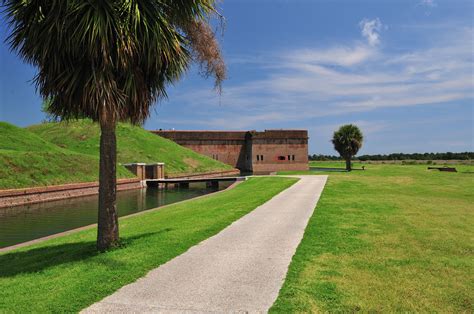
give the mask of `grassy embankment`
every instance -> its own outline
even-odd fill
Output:
[[[119,163],[144,162],[164,162],[166,174],[171,175],[218,171],[232,170],[232,167],[183,147],[170,140],[160,137],[140,127],[132,126],[128,124],[120,123],[117,127],[117,159]],[[52,123],[36,125],[30,127],[27,129],[44,139],[54,144],[72,151],[95,156],[99,156],[99,144],[100,134],[98,125],[94,124],[87,120],[82,120],[67,123]]]
[[[101,254],[95,252],[96,229],[80,232],[7,253],[0,253],[0,311],[31,312],[75,312],[109,295],[121,287],[143,276],[150,270],[181,254],[191,247],[217,233],[234,221],[238,219],[297,181],[291,178],[252,178],[232,189],[208,197],[174,205],[128,218],[120,219],[121,235],[125,245],[121,248]]]
[[[0,122],[0,189],[17,188],[81,182],[98,181],[99,153],[99,128],[87,120],[67,123],[51,123],[38,125],[23,129],[4,122]],[[135,162],[166,162],[165,167],[167,174],[174,174],[228,170],[233,168],[205,156],[200,155],[173,142],[154,135],[143,129],[120,123],[117,129],[118,141],[118,162],[124,163]],[[122,166],[117,166],[117,174],[119,178],[132,178],[132,174]]]
[[[340,173],[329,172],[328,182],[290,266],[286,280],[272,309],[273,312],[364,311],[390,312],[397,311],[410,311],[473,312],[474,294],[474,166],[457,166],[458,174],[427,170],[425,165],[366,165],[366,170]],[[345,167],[342,163],[314,163],[319,167]],[[305,172],[313,174],[321,174],[324,172]]]
[[[4,122],[0,122],[0,189],[18,188],[25,187],[49,185],[66,183],[96,181],[98,176],[99,160],[97,156],[83,154],[64,149],[46,141],[25,129],[20,128]],[[134,177],[131,173],[122,167],[119,167],[117,174],[119,178]]]

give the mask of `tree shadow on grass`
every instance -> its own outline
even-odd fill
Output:
[[[83,242],[69,243],[42,247],[24,251],[7,253],[0,256],[0,278],[11,277],[19,274],[40,272],[51,267],[79,261],[83,261],[102,254],[105,258],[107,253],[100,253],[96,251],[96,241],[90,241],[88,242]],[[122,246],[111,251],[121,250],[133,245],[134,242],[163,233],[168,232],[172,229],[167,228],[156,232],[146,233],[131,237],[127,237],[121,238]],[[97,263],[106,264],[111,267],[120,267],[120,262],[113,260],[97,260]]]

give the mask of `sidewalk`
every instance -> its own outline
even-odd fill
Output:
[[[91,313],[106,312],[234,312],[238,311],[259,312],[268,310],[277,297],[293,255],[303,236],[304,230],[311,216],[326,182],[327,176],[309,176],[304,176],[295,184],[245,216],[233,223],[218,234],[202,242],[165,264],[151,271],[144,277],[122,288],[115,293],[83,311]]]

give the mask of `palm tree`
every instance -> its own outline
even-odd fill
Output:
[[[41,96],[49,101],[48,112],[61,120],[88,118],[99,123],[101,128],[100,149],[99,204],[97,248],[101,251],[119,245],[118,219],[116,205],[116,125],[119,121],[142,124],[149,115],[151,106],[158,100],[166,96],[166,87],[179,79],[193,60],[198,61],[205,76],[214,75],[218,91],[226,72],[218,43],[209,25],[209,18],[216,14],[215,0],[196,0],[190,1],[162,0],[2,0],[11,28],[11,33],[8,40],[12,50],[16,51],[23,60],[37,67],[38,72],[34,80]]]
[[[346,162],[346,170],[351,172],[351,161],[352,157],[356,155],[359,150],[362,146],[363,140],[363,135],[361,131],[357,126],[350,124],[341,126],[336,132],[335,130],[332,141],[335,149]]]

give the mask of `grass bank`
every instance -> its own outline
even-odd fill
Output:
[[[117,159],[119,163],[144,162],[165,162],[165,172],[170,175],[185,173],[190,173],[232,170],[232,167],[193,151],[177,144],[172,141],[156,135],[140,127],[123,123],[119,123],[116,130],[117,134]],[[100,131],[98,125],[88,120],[81,120],[65,123],[47,123],[31,126],[28,130],[45,140],[63,148],[79,153],[94,156],[99,156]]]
[[[65,123],[45,123],[24,129],[4,122],[0,122],[0,189],[20,188],[82,182],[98,181],[99,165],[99,140],[100,134],[98,125],[86,120]],[[165,172],[170,175],[231,170],[232,167],[197,153],[168,140],[153,134],[139,127],[119,123],[117,127],[118,157],[118,163],[145,162],[165,162]],[[135,177],[120,164],[117,168],[117,177],[122,178],[128,178]]]
[[[329,172],[328,182],[290,266],[286,280],[273,307],[272,312],[364,311],[391,312],[395,311],[448,312],[472,312],[474,296],[474,207],[474,166],[457,166],[459,173],[449,173],[427,170],[425,165],[368,165],[364,171],[343,172],[339,173]],[[342,163],[315,163],[320,167],[343,167]],[[304,172],[314,174],[325,172]]]
[[[23,312],[76,312],[111,294],[121,287],[143,276],[152,269],[183,253],[192,246],[219,232],[231,223],[248,213],[297,181],[291,178],[251,178],[233,189],[201,199],[174,205],[132,217],[120,219],[121,237],[124,244],[122,248],[101,254],[95,252],[96,229],[80,232],[0,255],[0,312],[8,311]]]
[[[0,122],[0,189],[4,189],[51,185],[78,182],[98,181],[99,161],[98,156],[93,156],[72,151],[62,148],[45,140],[29,131],[4,122]],[[116,175],[120,178],[129,178],[134,177],[129,171],[122,167],[118,167]]]

